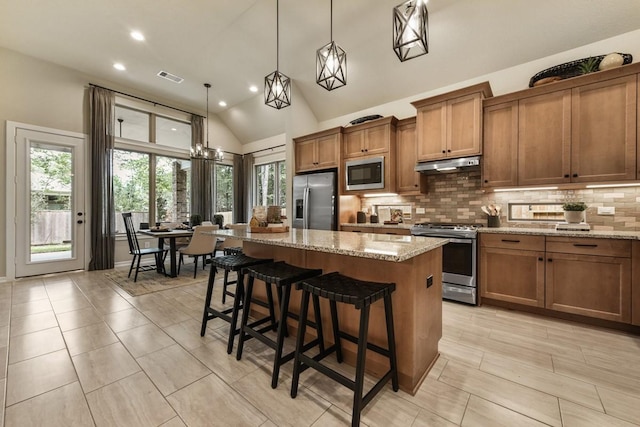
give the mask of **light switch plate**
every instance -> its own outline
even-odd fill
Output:
[[[598,207],[597,210],[597,214],[600,215],[615,215],[615,207]]]
[[[425,208],[416,208],[416,214],[425,214]]]

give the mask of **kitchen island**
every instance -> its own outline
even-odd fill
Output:
[[[293,229],[285,233],[253,233],[243,230],[217,230],[213,233],[219,237],[231,237],[243,240],[243,250],[249,256],[268,258],[307,268],[322,268],[324,273],[336,271],[360,280],[396,283],[396,290],[392,295],[400,388],[414,395],[438,356],[438,343],[442,335],[442,246],[447,243],[448,239],[333,231]],[[374,304],[371,308],[369,331],[370,342],[387,347],[383,304]],[[359,314],[353,307],[339,304],[340,328],[357,336]],[[388,360],[370,352],[367,355],[366,369],[370,373],[378,377],[388,370]],[[332,342],[330,323],[326,319],[330,319],[328,303],[321,306],[326,341]],[[354,364],[356,346],[349,342],[343,342],[346,363]],[[300,297],[297,291],[293,290],[290,310],[297,313],[299,309]],[[297,329],[297,322],[291,322],[292,330]]]

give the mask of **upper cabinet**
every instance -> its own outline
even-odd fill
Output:
[[[320,132],[294,139],[295,147],[295,173],[319,170],[338,167],[340,162],[341,127],[338,127]]]
[[[377,155],[383,154],[389,152],[391,143],[392,137],[395,132],[395,124],[398,120],[394,117],[387,117],[342,129],[343,131],[343,156],[345,159]]]
[[[425,161],[459,157],[482,154],[481,138],[482,134],[482,100],[493,95],[489,83],[486,82],[438,96],[417,101],[412,103],[416,109],[417,161]]]
[[[415,194],[427,192],[427,176],[414,170],[417,160],[416,135],[416,117],[410,118],[398,121],[397,126],[397,140],[396,147],[397,151],[396,164],[396,191],[400,194]]]
[[[483,187],[497,187],[628,181],[640,178],[636,139],[639,123],[637,74],[640,68],[635,64],[612,70],[588,75],[485,100],[483,114],[484,127],[483,142]]]

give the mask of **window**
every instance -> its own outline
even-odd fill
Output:
[[[181,222],[188,221],[190,216],[191,164],[189,157],[191,138],[191,124],[186,121],[157,115],[154,113],[117,105],[115,126],[116,146],[114,153],[113,179],[115,210],[116,233],[125,233],[121,212],[132,212],[134,225],[137,229],[141,223],[172,222]],[[150,140],[155,134],[155,142]]]
[[[266,206],[279,205],[284,210],[286,207],[286,165],[284,161],[279,161],[255,166],[255,186],[256,191],[255,196],[255,206]]]
[[[229,223],[233,223],[233,166],[222,164],[216,164],[214,173],[215,175],[215,213],[223,215],[225,224]]]

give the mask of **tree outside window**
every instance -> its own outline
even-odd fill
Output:
[[[214,169],[215,177],[215,213],[223,215],[225,224],[233,222],[233,166],[222,164],[216,164]]]
[[[284,161],[279,161],[255,166],[255,206],[267,206],[278,205],[284,210],[286,207],[286,165]]]

